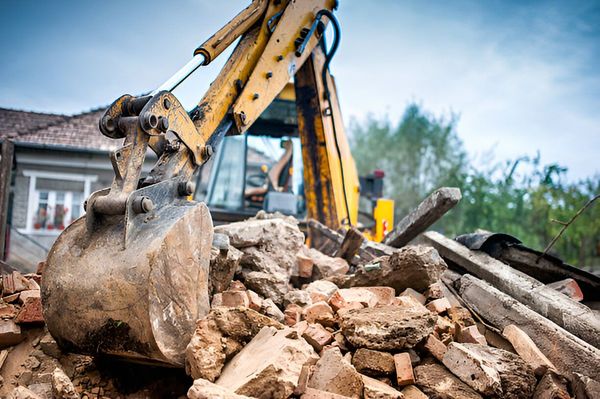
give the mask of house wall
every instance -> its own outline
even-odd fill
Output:
[[[21,146],[17,144],[15,152],[16,168],[13,181],[11,211],[11,229],[7,260],[9,264],[13,265],[26,272],[35,270],[38,262],[44,259],[60,231],[37,231],[31,227],[36,214],[32,212],[30,193],[31,175],[42,174],[43,177],[36,177],[38,183],[42,180],[51,190],[62,191],[68,191],[74,186],[83,186],[84,182],[72,181],[67,178],[77,178],[84,176],[90,180],[89,187],[89,193],[93,192],[111,185],[114,175],[108,153],[81,151],[68,151],[58,148],[31,148],[27,146]],[[148,173],[157,158],[153,154],[148,156],[144,168],[144,173]],[[48,185],[49,180],[52,184]]]

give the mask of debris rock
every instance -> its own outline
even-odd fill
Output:
[[[0,320],[0,347],[12,346],[22,341],[24,337],[21,333],[21,329],[13,320],[7,319],[9,320]]]
[[[328,300],[338,289],[337,285],[332,282],[325,280],[316,280],[307,285],[304,291],[308,292],[309,294],[316,293],[322,294],[326,296]]]
[[[273,319],[283,323],[285,318],[283,313],[269,297],[263,301],[262,306],[261,313]]]
[[[311,294],[303,290],[291,290],[285,294],[283,303],[285,307],[290,304],[295,304],[304,307],[312,304],[312,300],[310,295]]]
[[[288,280],[287,276],[285,274],[278,272],[271,273],[263,272],[253,271],[244,274],[245,283],[248,288],[256,292],[263,297],[270,299],[277,304],[283,304],[285,294],[289,291]]]
[[[226,249],[213,247],[211,249],[210,267],[209,278],[209,287],[210,291],[213,295],[228,289],[235,273],[240,266],[240,261],[242,256],[242,252],[227,243]]]
[[[556,374],[552,371],[548,371],[540,380],[538,383],[533,396],[533,399],[570,399],[571,397],[568,392],[566,385],[566,380]]]
[[[302,393],[301,399],[347,399],[347,396],[340,395],[333,393],[320,390],[312,388],[307,388],[303,394]]]
[[[457,378],[443,366],[438,364],[433,363],[418,366],[414,369],[416,384],[423,392],[431,397],[437,398],[454,399],[483,399],[481,395],[474,390],[469,386]]]
[[[447,310],[451,308],[451,306],[448,300],[444,297],[438,299],[436,299],[427,304],[426,308],[433,312],[439,314],[446,312]]]
[[[509,399],[528,398],[532,396],[536,381],[532,368],[518,356],[512,353],[499,349],[477,344],[469,344],[451,343],[443,359],[443,364],[454,374],[471,387],[486,396],[499,396]]]
[[[363,381],[364,387],[364,399],[403,399],[404,397],[399,391],[393,388],[387,384],[376,379],[367,376],[361,375]]]
[[[415,379],[413,371],[412,364],[410,356],[406,351],[402,353],[398,353],[393,356],[394,360],[397,379],[397,385],[401,387],[407,385],[411,385],[415,383]]]
[[[427,338],[424,344],[424,348],[439,361],[441,362],[447,350],[447,346],[432,334],[430,334]]]
[[[310,323],[318,323],[322,324],[326,326],[332,326],[334,318],[332,308],[325,302],[318,302],[304,308],[302,315],[303,315],[304,319]]]
[[[424,305],[426,301],[426,297],[422,294],[409,287],[400,293],[400,296],[410,296],[412,297],[420,303]]]
[[[341,329],[346,339],[354,346],[377,350],[398,350],[414,346],[433,331],[437,317],[429,312],[421,312],[409,309],[400,309],[394,306],[385,306],[381,307],[351,310],[341,315]]]
[[[188,399],[251,399],[247,396],[239,395],[221,386],[215,384],[207,380],[203,379],[196,379],[193,384],[191,388],[188,390],[187,395]]]
[[[228,290],[222,292],[221,302],[222,300],[222,306],[231,307],[239,307],[237,306],[246,307],[250,307],[250,301],[246,291],[232,291]]]
[[[216,384],[226,388],[238,394],[261,398],[286,398],[292,394],[298,381],[303,364],[315,362],[317,356],[312,347],[303,339],[298,337],[296,332],[288,329],[278,330],[273,327],[265,326],[260,331],[224,368]]]
[[[394,356],[389,353],[380,351],[372,350],[364,348],[357,349],[352,358],[352,363],[356,370],[362,374],[374,377],[393,375],[395,369]]]
[[[476,324],[470,312],[466,308],[462,307],[452,307],[447,310],[448,315],[453,322],[458,323],[462,327],[467,327]]]
[[[40,297],[28,297],[25,301],[15,320],[16,323],[23,324],[37,324],[44,323],[44,319],[43,319],[41,299]]]
[[[305,250],[306,255],[311,258],[314,264],[312,277],[315,279],[321,279],[337,275],[345,275],[349,269],[349,265],[347,261],[339,257],[331,257],[324,254],[313,248]]]
[[[61,369],[56,367],[52,374],[52,391],[56,399],[79,399],[80,397],[75,388],[73,384],[69,378]]]
[[[321,324],[308,324],[307,327],[301,335],[315,350],[316,352],[320,352],[323,348],[326,345],[333,341],[333,334],[325,329]]]
[[[7,399],[42,399],[41,397],[34,392],[28,389],[23,386],[18,386],[13,389],[13,391],[9,394]]]
[[[385,256],[375,260],[370,264],[359,267],[355,274],[328,278],[342,288],[365,286],[391,286],[399,293],[410,287],[418,291],[426,290],[430,285],[438,280],[447,266],[434,248],[423,246],[406,246],[389,256]]]
[[[504,328],[502,335],[511,343],[518,355],[534,369],[535,374],[539,377],[543,376],[549,370],[556,370],[555,366],[548,359],[539,349],[528,335],[523,331],[514,325],[509,325]]]
[[[405,399],[429,399],[427,395],[426,395],[414,385],[411,385],[404,387],[401,392],[403,394],[404,398]]]
[[[317,389],[353,398],[361,398],[363,393],[363,382],[361,376],[352,365],[347,362],[343,361],[343,356],[338,348],[331,348],[326,350],[316,364],[314,371],[308,382],[308,387]]]
[[[572,385],[575,395],[576,399],[594,399],[600,397],[600,382],[590,378],[582,374],[574,372],[573,375]]]
[[[284,312],[284,324],[288,326],[293,326],[297,323],[300,322],[302,313],[302,307],[298,305],[294,304],[289,304],[286,308]]]
[[[457,331],[457,341],[461,343],[471,343],[475,344],[488,345],[484,335],[481,334],[476,325],[472,325],[464,328],[459,328],[459,331]]]
[[[2,296],[8,296],[28,289],[28,281],[20,272],[14,271],[9,274],[3,275],[2,282]]]
[[[186,349],[186,372],[195,379],[202,378],[214,382],[219,376],[227,358],[238,352],[241,348],[240,344],[249,341],[265,326],[272,326],[276,328],[284,328],[280,323],[251,309],[242,307],[234,308],[221,308],[212,309],[208,315],[196,323],[196,329]],[[229,343],[229,348],[224,344],[224,340]]]

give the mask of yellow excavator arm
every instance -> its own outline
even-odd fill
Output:
[[[100,132],[113,139],[124,139],[122,147],[110,154],[115,176],[111,187],[93,193],[85,203],[86,215],[73,223],[59,236],[49,253],[42,283],[43,309],[48,328],[60,345],[76,352],[110,354],[143,361],[156,361],[178,366],[183,365],[183,353],[196,321],[209,311],[208,272],[213,230],[210,214],[205,204],[188,200],[193,191],[192,176],[198,167],[208,160],[224,135],[244,134],[294,76],[299,128],[302,143],[308,215],[336,228],[357,223],[359,190],[357,173],[344,131],[334,82],[327,67],[339,40],[339,27],[333,14],[336,0],[256,0],[197,49],[191,61],[149,96],[120,96],[100,119]],[[238,39],[238,43],[222,70],[196,107],[188,113],[171,91],[200,66],[208,64]],[[148,147],[157,154],[158,160],[147,177],[139,179]],[[327,24],[331,24],[337,37],[328,53],[322,40]]]

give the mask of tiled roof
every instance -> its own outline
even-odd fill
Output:
[[[64,115],[30,112],[0,108],[0,138],[9,138],[17,143],[30,143],[86,149],[102,150],[107,151],[116,149],[121,144],[120,140],[109,139],[100,133],[98,126],[98,122],[105,109],[100,109],[72,116]]]

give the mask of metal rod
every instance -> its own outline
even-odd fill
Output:
[[[156,94],[161,91],[167,91],[171,92],[189,76],[199,67],[204,64],[205,60],[205,56],[200,53],[195,55],[192,59],[179,70],[175,74],[156,89],[150,94],[152,96]]]

